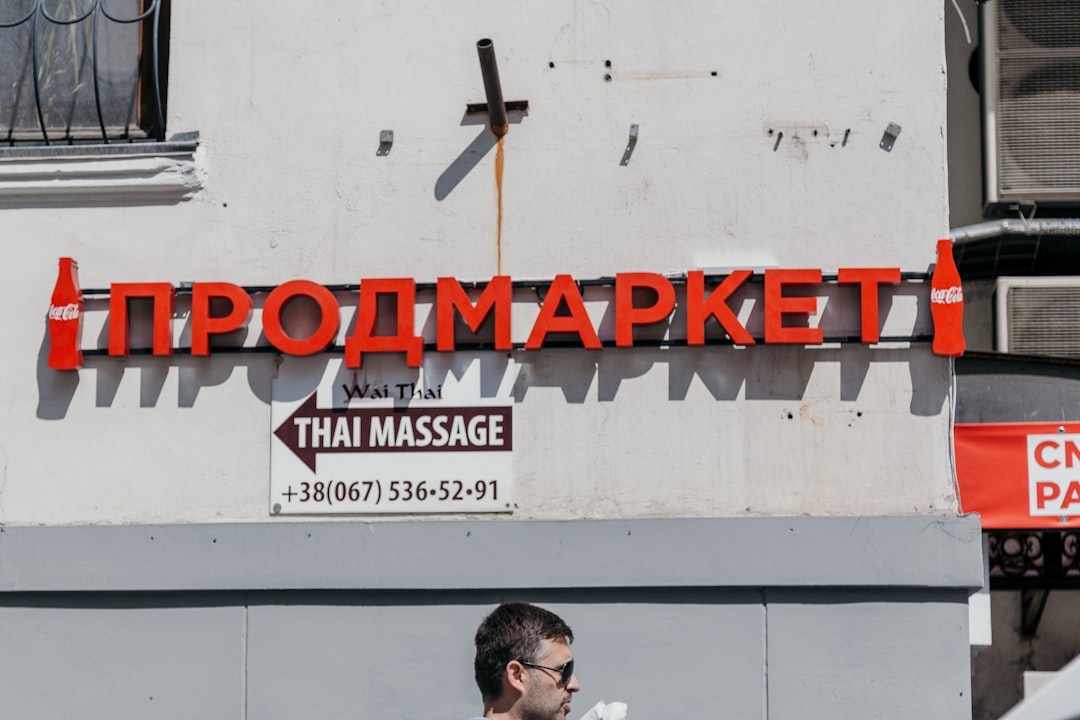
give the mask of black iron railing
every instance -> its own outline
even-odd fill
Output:
[[[986,530],[989,549],[990,584],[992,589],[1051,589],[1080,588],[1080,530]]]
[[[0,119],[9,145],[21,142],[51,143],[84,140],[103,142],[144,139],[165,140],[162,76],[163,71],[161,35],[163,0],[135,0],[136,14],[126,17],[109,9],[110,0],[25,0],[23,15],[14,19],[0,17],[1,72],[6,72],[3,94],[0,98]],[[88,54],[96,129],[88,122],[75,119],[80,93],[88,82],[81,76]],[[125,44],[132,52],[114,52],[109,49],[110,24],[114,26],[138,26],[138,32],[129,32]],[[33,105],[37,128],[27,127],[25,93],[27,79],[33,90]],[[103,99],[104,74],[108,76],[110,86],[120,84],[121,90]],[[129,112],[109,112],[110,102],[123,106],[126,99]],[[66,88],[47,88],[54,83],[67,82]],[[125,71],[130,74],[118,82],[117,78]],[[121,123],[109,122],[120,116]],[[25,70],[29,61],[29,79]]]

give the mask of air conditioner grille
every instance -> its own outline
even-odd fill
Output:
[[[1044,50],[1057,49],[1074,49],[1080,46],[1080,4],[1073,0],[996,0],[1000,32],[998,47],[1000,51],[1023,50],[1039,48]]]
[[[1074,287],[1062,286],[1013,286],[1008,288],[1006,304],[1008,336],[1008,352],[1022,354],[1033,354],[1080,358],[1080,284]]]
[[[1080,114],[1080,3],[1076,0],[998,0],[996,4],[997,34],[997,167],[998,191],[1004,196],[1031,199],[1071,196],[1080,199],[1080,136],[1077,131]]]

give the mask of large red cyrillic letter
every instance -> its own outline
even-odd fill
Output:
[[[821,285],[821,269],[807,269],[785,270],[766,269],[764,281],[765,343],[792,344],[822,344],[824,331],[820,328],[809,328],[785,327],[783,323],[783,315],[809,315],[817,312],[817,297],[784,297],[783,292],[784,285]]]
[[[842,284],[859,284],[861,296],[861,340],[865,343],[877,343],[880,337],[880,329],[878,289],[879,284],[898,284],[901,278],[900,268],[841,268],[838,272],[838,282]]]
[[[345,351],[345,367],[358,368],[362,366],[362,353],[367,352],[405,352],[407,365],[411,367],[418,367],[422,364],[423,348],[423,339],[414,335],[415,296],[415,281],[410,278],[394,278],[390,279],[365,279],[361,281],[356,324],[353,335],[346,340]],[[373,336],[378,314],[378,295],[397,295],[397,317],[396,336]]]
[[[442,351],[453,351],[455,347],[454,322],[454,310],[458,311],[466,324],[475,334],[485,318],[494,310],[494,345],[496,350],[508,350],[512,348],[511,333],[512,282],[510,276],[495,276],[487,285],[474,306],[465,291],[456,279],[448,277],[437,278],[437,350]]]
[[[231,283],[194,283],[192,287],[191,328],[191,351],[193,355],[200,356],[210,355],[209,336],[213,334],[222,334],[238,330],[249,321],[252,311],[252,300],[243,288]],[[210,306],[213,298],[228,299],[231,303],[231,309],[227,315],[220,317],[211,317]]]
[[[602,345],[592,325],[585,308],[583,299],[571,276],[563,274],[555,277],[544,300],[542,307],[525,346],[529,350],[540,349],[547,335],[553,332],[576,333],[586,349],[601,349]],[[555,315],[564,300],[570,316],[559,316]]]
[[[705,297],[704,273],[700,271],[687,272],[687,343],[692,346],[705,344],[705,323],[710,317],[714,317],[736,345],[753,345],[756,341],[747,331],[727,304],[727,298],[752,275],[750,270],[737,270],[730,273],[709,296]]]
[[[323,286],[307,280],[294,280],[282,284],[272,290],[267,296],[263,305],[262,314],[263,331],[267,339],[272,345],[286,354],[297,355],[311,355],[325,350],[334,340],[340,324],[339,305],[331,292]],[[319,309],[318,325],[312,334],[306,338],[294,338],[287,334],[282,324],[281,316],[284,306],[291,300],[300,296],[307,297],[315,301]]]
[[[170,283],[115,283],[111,285],[110,297],[108,354],[124,356],[129,355],[129,335],[128,300],[135,298],[149,298],[153,301],[152,351],[154,355],[172,355],[172,319],[174,311],[175,289]]]
[[[615,281],[615,302],[616,347],[629,347],[633,345],[633,329],[635,325],[648,324],[659,322],[669,317],[675,305],[675,291],[670,281],[662,275],[654,273],[617,273]],[[647,288],[655,292],[657,296],[655,303],[648,307],[636,308],[633,303],[633,291],[639,288]]]

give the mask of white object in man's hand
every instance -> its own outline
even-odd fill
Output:
[[[587,712],[580,720],[626,720],[627,712],[627,706],[625,703],[615,702],[606,704],[602,701]]]

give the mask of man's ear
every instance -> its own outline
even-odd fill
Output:
[[[518,694],[524,694],[526,685],[525,672],[525,668],[518,660],[511,660],[506,666],[504,673],[504,682],[507,687],[513,690]]]

